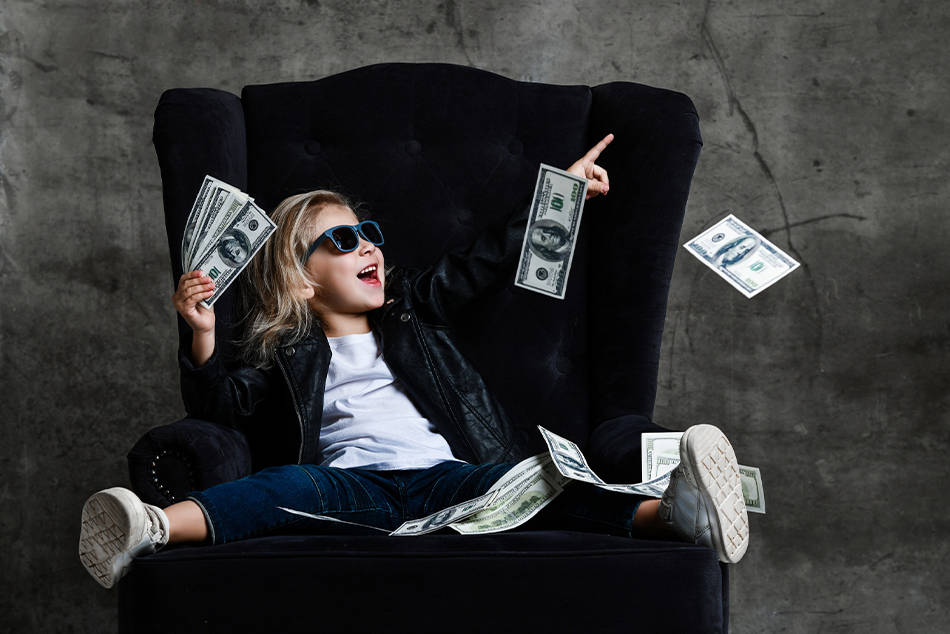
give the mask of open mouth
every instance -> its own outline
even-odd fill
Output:
[[[378,265],[372,264],[360,271],[357,275],[358,278],[365,283],[372,284],[379,284],[379,279],[377,273]]]

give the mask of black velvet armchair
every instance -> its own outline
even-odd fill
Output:
[[[580,444],[598,473],[610,482],[639,481],[641,432],[661,429],[651,421],[669,285],[692,174],[702,145],[694,104],[682,94],[621,81],[593,87],[522,83],[480,70],[443,64],[381,64],[309,82],[247,86],[240,97],[212,89],[174,89],[163,94],[155,115],[154,141],[162,173],[165,214],[174,282],[181,275],[179,253],[184,223],[203,177],[208,173],[248,192],[268,212],[287,195],[318,188],[335,189],[358,201],[385,228],[387,262],[418,267],[469,241],[532,189],[540,162],[565,168],[608,132],[617,136],[599,162],[610,172],[611,194],[587,203],[566,298],[558,301],[510,285],[468,315],[456,330],[464,349],[517,424],[543,449],[538,423]],[[529,522],[525,530],[477,537],[440,533],[410,538],[333,535],[275,535],[217,546],[171,547],[139,560],[119,585],[120,632],[184,631],[483,632],[726,632],[728,624],[728,571],[713,551],[688,544],[644,541],[562,531],[533,530]],[[128,454],[132,487],[145,501],[164,507],[188,494],[269,466],[242,433],[203,421],[187,419],[149,431]],[[233,355],[230,291],[217,303],[219,351]],[[181,340],[188,345],[188,327],[179,319]]]

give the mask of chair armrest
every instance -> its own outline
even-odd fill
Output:
[[[128,455],[131,488],[143,501],[163,508],[173,503],[183,500],[188,493],[245,477],[251,473],[251,455],[247,441],[241,432],[210,422],[193,419],[184,419],[175,423],[152,429],[139,440]]]

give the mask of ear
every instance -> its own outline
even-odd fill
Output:
[[[305,282],[302,287],[297,287],[295,292],[298,298],[308,300],[315,296],[315,290],[313,284],[309,282]]]

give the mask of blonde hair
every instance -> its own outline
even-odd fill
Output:
[[[322,321],[299,292],[314,283],[301,260],[310,244],[315,238],[316,218],[328,207],[341,206],[358,215],[348,200],[338,193],[326,190],[318,190],[292,196],[282,201],[270,216],[277,226],[273,236],[251,261],[241,278],[241,290],[237,315],[242,316],[242,336],[236,341],[243,359],[257,367],[268,367],[276,361],[276,346],[299,342],[315,327],[323,328]]]

